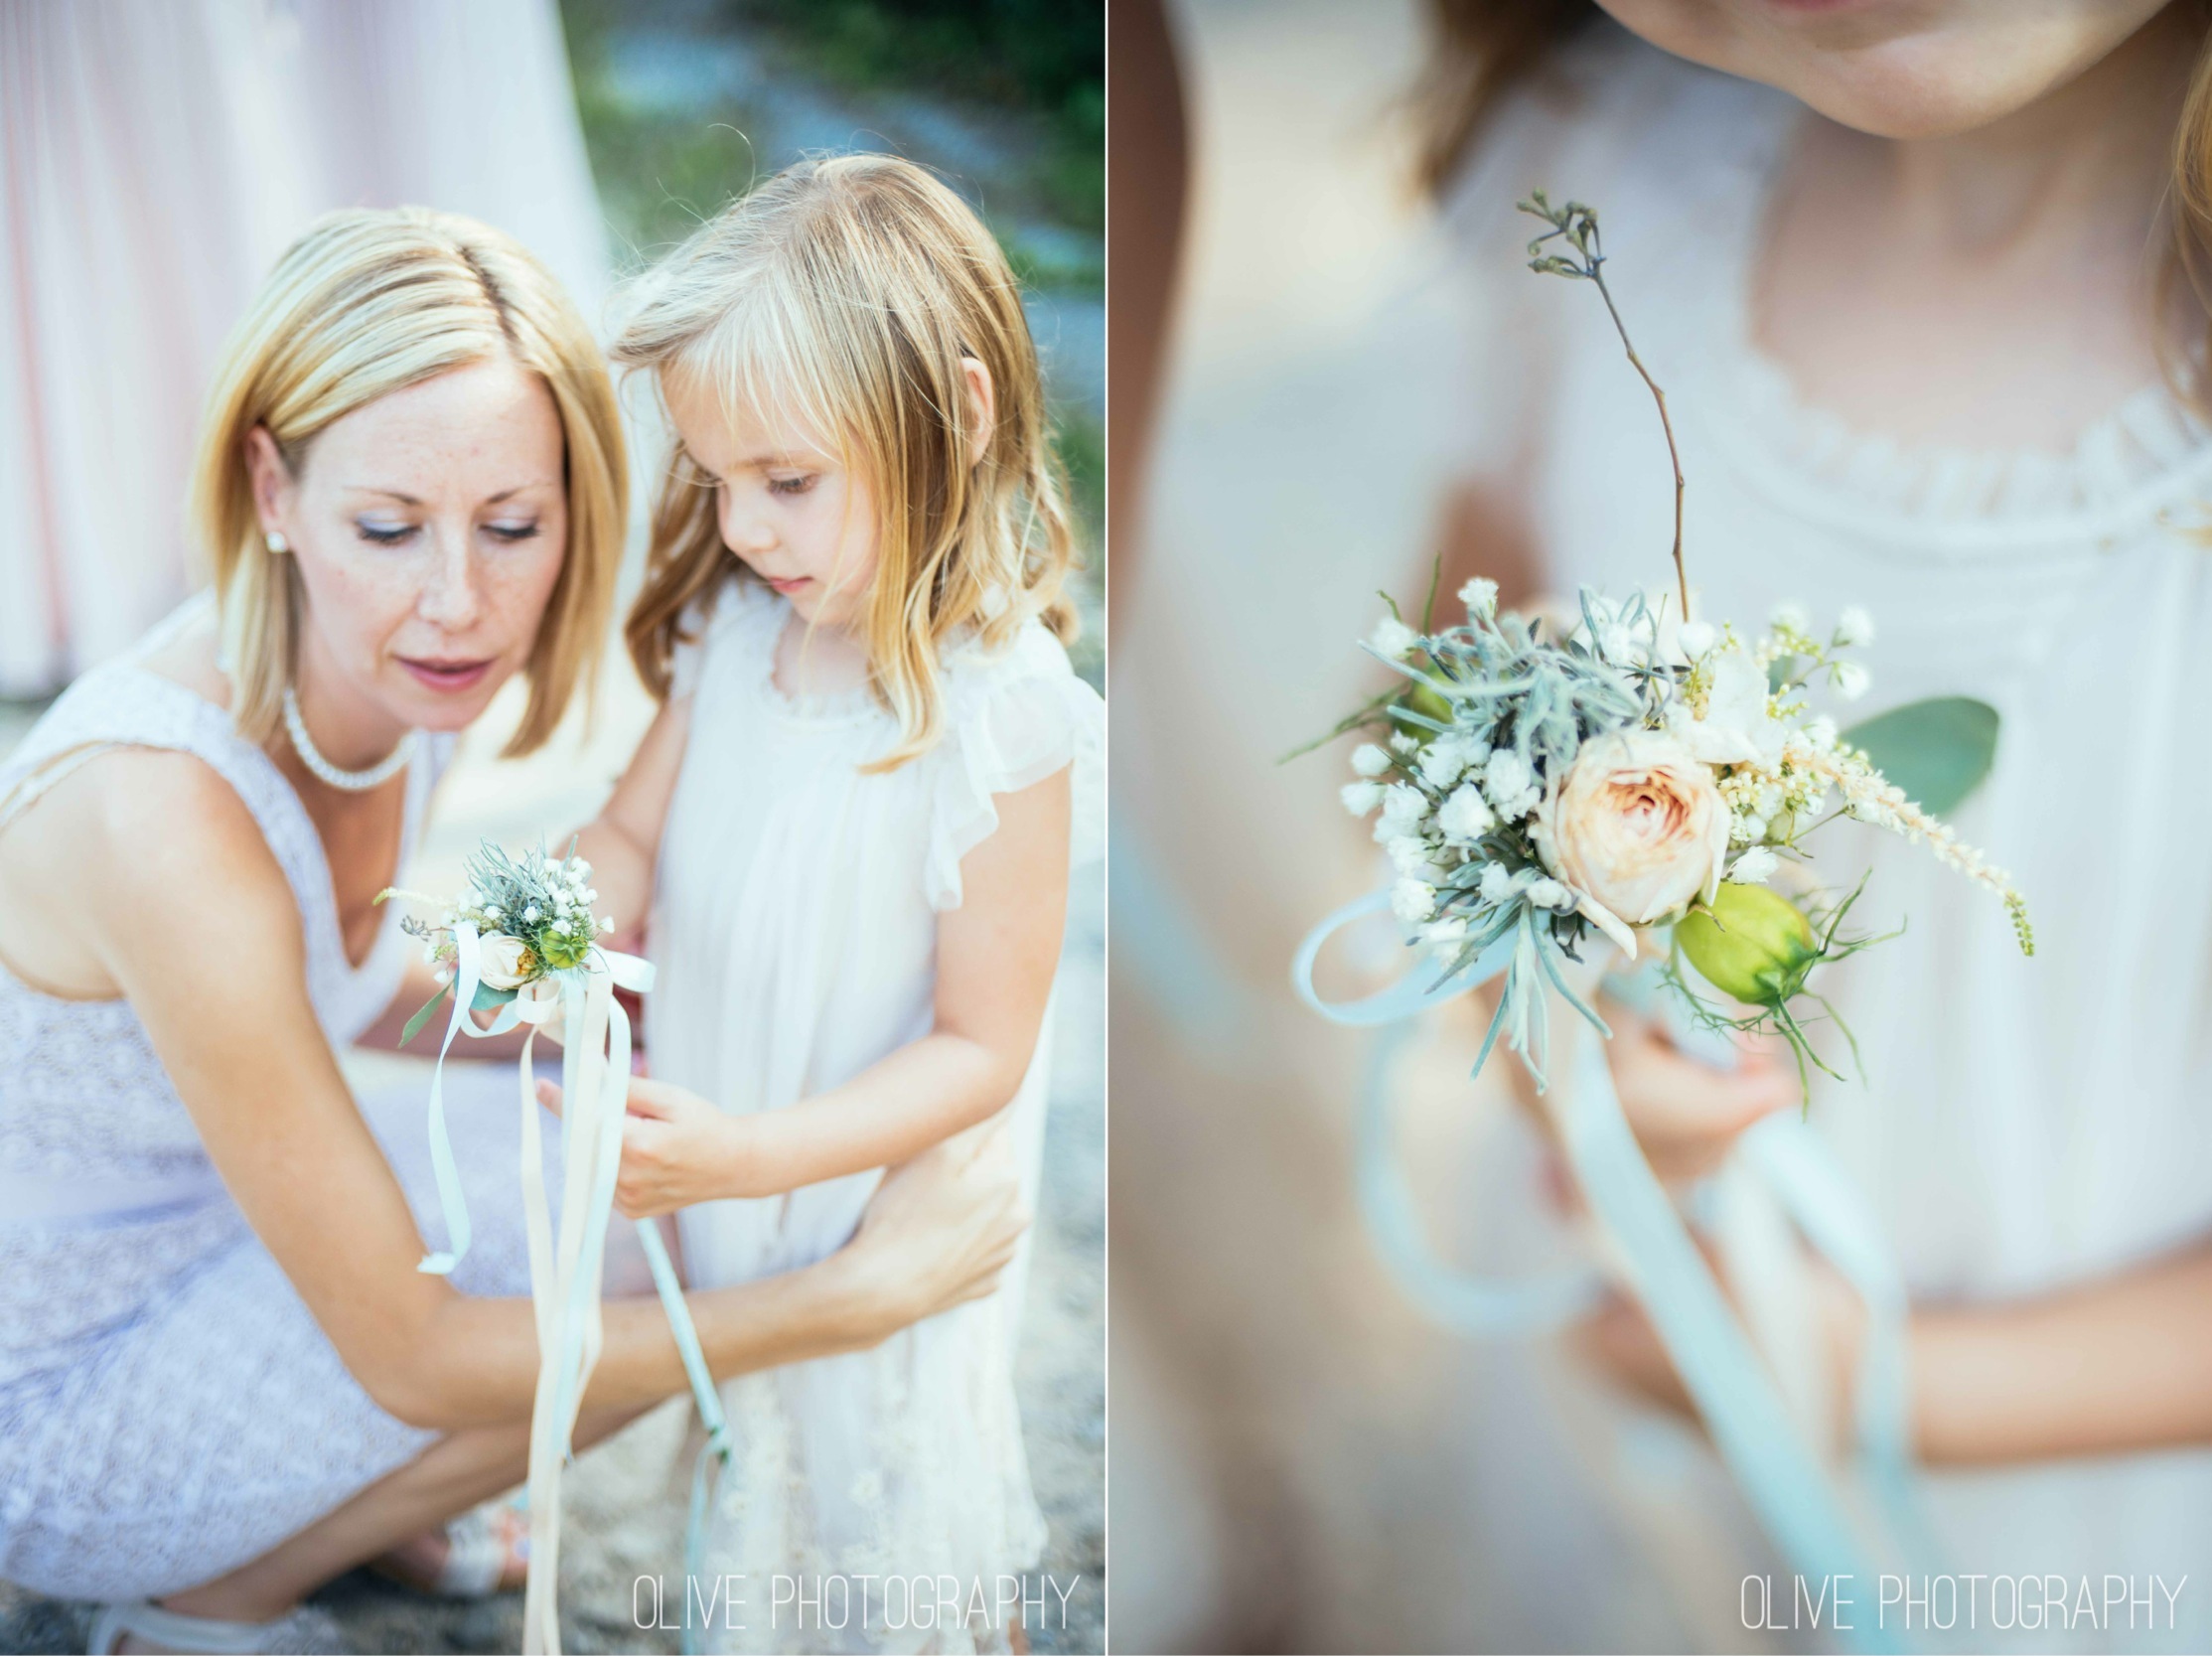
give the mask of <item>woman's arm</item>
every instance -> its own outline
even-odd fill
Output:
[[[999,828],[961,859],[963,903],[940,916],[934,1028],[843,1085],[785,1109],[733,1117],[678,1087],[634,1080],[617,1194],[620,1211],[637,1217],[669,1212],[702,1200],[767,1195],[903,1160],[999,1112],[1017,1092],[1034,1052],[1060,953],[1069,873],[1070,780],[1066,769],[1022,791],[996,797]],[[547,1085],[539,1092],[552,1105],[559,1094]]]
[[[353,1373],[379,1405],[405,1422],[435,1429],[528,1418],[539,1360],[533,1315],[527,1300],[471,1298],[415,1269],[424,1248],[405,1197],[353,1102],[306,996],[301,930],[288,886],[240,800],[213,772],[187,755],[139,752],[93,761],[40,805],[44,844],[66,846],[33,871],[61,894],[73,926],[138,1013],[227,1188]],[[918,1170],[880,1220],[841,1255],[787,1277],[689,1296],[711,1369],[722,1375],[873,1343],[913,1319],[988,1289],[1022,1223],[1015,1184],[982,1161],[950,1159]],[[609,1304],[606,1343],[588,1396],[592,1404],[642,1404],[682,1391],[686,1377],[657,1301]]]

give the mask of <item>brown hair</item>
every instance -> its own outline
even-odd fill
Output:
[[[726,404],[779,410],[807,422],[870,482],[879,515],[877,574],[860,624],[875,694],[900,720],[901,742],[868,770],[891,769],[931,747],[943,726],[940,651],[950,635],[972,628],[988,648],[1004,643],[1033,615],[1065,641],[1075,636],[1075,609],[1062,590],[1074,558],[1064,479],[1051,442],[1040,376],[1015,277],[991,234],[955,193],[919,166],[883,155],[804,161],[773,177],[704,226],[640,283],[638,305],[613,350],[617,361],[716,390]],[[648,688],[664,698],[687,608],[740,566],[721,543],[713,483],[678,446],[657,503],[647,577],[625,628],[633,659]],[[973,464],[963,358],[981,363],[994,387],[995,423]]]
[[[504,358],[541,376],[550,391],[563,431],[568,530],[563,562],[525,666],[530,697],[506,754],[528,754],[548,738],[603,652],[626,525],[627,471],[618,408],[604,360],[583,318],[547,270],[511,237],[469,219],[415,208],[344,211],[320,219],[282,255],[227,347],[203,416],[190,493],[190,521],[213,565],[235,727],[249,741],[266,742],[278,727],[283,692],[291,677],[305,596],[292,558],[264,548],[245,459],[245,435],[262,426],[296,477],[318,433],[343,416],[384,395],[473,363]]]

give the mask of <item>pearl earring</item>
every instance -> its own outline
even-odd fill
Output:
[[[264,541],[267,550],[272,553],[284,553],[290,550],[288,541],[282,533],[273,530],[265,532]]]

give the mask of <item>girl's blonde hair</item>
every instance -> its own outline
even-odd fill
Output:
[[[529,700],[506,753],[520,755],[541,746],[559,722],[580,680],[587,683],[604,648],[626,522],[628,482],[618,406],[604,361],[585,321],[548,271],[511,237],[471,220],[416,208],[336,212],[316,222],[281,257],[229,344],[204,413],[190,493],[190,524],[212,562],[236,727],[248,741],[267,742],[280,724],[282,696],[293,673],[306,595],[291,557],[265,550],[247,466],[245,438],[256,425],[267,430],[291,475],[299,477],[318,432],[379,397],[472,364],[503,359],[539,376],[550,390],[563,430],[568,529],[563,563],[526,663]]]
[[[877,511],[878,567],[860,627],[875,694],[900,722],[900,742],[867,770],[889,770],[929,749],[942,728],[941,653],[949,636],[974,630],[986,649],[1005,643],[1030,616],[1041,617],[1064,642],[1075,637],[1076,612],[1062,590],[1074,558],[1064,478],[1053,449],[1038,367],[1016,279],[991,234],[956,194],[922,168],[894,157],[859,155],[802,162],[776,175],[706,224],[645,279],[614,359],[717,392],[726,406],[746,405],[800,421],[870,484]],[[733,562],[718,531],[714,482],[677,446],[657,507],[646,581],[627,622],[628,644],[645,684],[664,698],[687,608],[710,597]],[[982,364],[995,393],[995,422],[975,463],[963,358]]]
[[[1449,185],[1482,127],[1508,92],[1540,71],[1554,47],[1602,15],[1594,0],[1428,0],[1436,43],[1412,96],[1419,127],[1418,174],[1423,188],[1437,196]],[[2159,268],[2159,304],[2175,280],[2187,281],[2207,314],[2212,314],[2212,29],[2199,45],[2172,144],[2168,218],[2170,252]],[[2203,372],[2212,355],[2212,336],[2165,365],[2176,391],[2212,413],[2212,382]],[[2212,21],[2209,0],[2173,0],[2191,7],[2203,21]]]

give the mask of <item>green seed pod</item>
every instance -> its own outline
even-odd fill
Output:
[[[571,969],[582,964],[589,952],[590,939],[580,932],[565,936],[548,931],[540,937],[541,952],[548,967],[558,970]]]
[[[1697,906],[1675,926],[1675,940],[1697,971],[1715,987],[1746,1005],[1776,1007],[1800,991],[1821,951],[1806,914],[1785,898],[1759,885],[1723,883],[1710,906]]]

